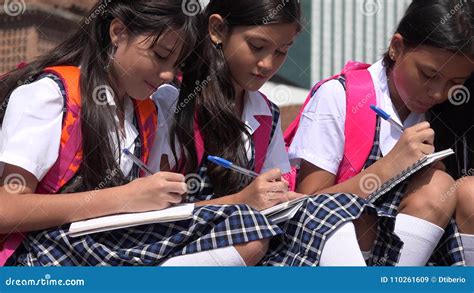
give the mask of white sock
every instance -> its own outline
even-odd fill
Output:
[[[173,257],[163,262],[160,266],[246,266],[245,262],[237,251],[233,246],[225,247],[201,252]]]
[[[404,243],[398,264],[398,266],[425,266],[437,245],[444,233],[444,229],[428,221],[412,216],[404,214],[398,214],[396,218],[395,228],[395,232]]]
[[[361,251],[364,259],[366,260],[364,261],[368,261],[370,259],[371,255],[372,252],[370,251]]]
[[[323,248],[320,260],[320,266],[366,266],[366,264],[359,245],[357,239],[355,228],[353,222],[346,222],[328,236]]]
[[[466,265],[469,266],[474,266],[474,235],[466,234],[461,234],[461,238],[464,249],[465,256],[466,260]]]

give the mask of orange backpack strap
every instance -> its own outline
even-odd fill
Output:
[[[82,136],[80,119],[81,117],[81,98],[79,81],[80,79],[80,70],[78,67],[66,66],[60,66],[58,67],[50,67],[45,69],[44,73],[50,73],[58,77],[61,81],[64,87],[65,107],[58,159],[43,179],[38,185],[36,193],[52,194],[57,193],[68,181],[72,179],[79,169],[82,161]]]
[[[45,74],[51,73],[60,79],[63,87],[62,91],[65,99],[65,108],[58,160],[56,162],[36,188],[36,193],[49,194],[57,193],[61,187],[65,185],[78,171],[82,158],[82,140],[80,124],[80,119],[81,99],[79,87],[80,70],[76,67],[70,67],[51,67],[44,70]],[[0,266],[3,266],[21,244],[24,238],[24,233],[14,233],[7,236],[4,242],[0,246]]]
[[[138,100],[133,100],[135,110],[135,114],[137,118],[139,128],[139,132],[142,146],[141,158],[143,162],[148,163],[149,156],[151,151],[158,126],[158,114],[156,106],[152,99],[149,99],[140,101]],[[145,176],[144,172],[140,170],[140,176]]]

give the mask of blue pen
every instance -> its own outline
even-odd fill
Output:
[[[396,121],[387,113],[380,108],[374,105],[371,105],[370,108],[379,116],[390,123],[402,132],[404,131],[404,127],[401,125]]]
[[[243,168],[235,165],[231,162],[222,158],[215,156],[208,156],[207,159],[211,162],[217,165],[227,169],[233,170],[241,174],[255,178],[259,176],[256,172],[246,169]]]
[[[127,156],[142,170],[149,175],[154,175],[153,171],[147,166],[139,159],[134,155],[127,149],[123,149],[123,153]]]

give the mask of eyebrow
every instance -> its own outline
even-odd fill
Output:
[[[256,39],[260,40],[266,43],[276,43],[272,40],[270,40],[263,37],[251,35],[250,34],[249,38]],[[294,40],[293,39],[290,43],[283,45],[283,47],[292,46],[294,44]]]
[[[441,72],[441,71],[436,69],[436,68],[429,65],[423,65],[425,68],[431,71],[437,73],[435,74],[440,74],[444,76],[446,75]],[[467,79],[471,77],[471,75],[470,75],[466,77],[454,77],[450,79],[452,80],[463,80]]]

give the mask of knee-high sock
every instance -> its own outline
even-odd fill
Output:
[[[402,249],[398,266],[425,266],[437,245],[444,233],[444,229],[428,221],[412,216],[404,214],[398,214],[396,218],[395,228],[395,232],[405,244]]]
[[[354,224],[351,222],[346,222],[329,235],[323,247],[320,262],[320,266],[367,266],[365,261],[358,243]]]
[[[466,261],[466,265],[469,266],[474,266],[474,235],[466,234],[461,234],[462,244],[463,244]]]

